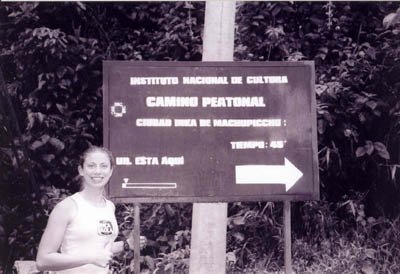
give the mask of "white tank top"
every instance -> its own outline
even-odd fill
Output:
[[[76,214],[71,222],[67,226],[62,244],[60,250],[62,254],[73,254],[78,255],[85,254],[99,250],[111,250],[113,242],[114,242],[118,234],[118,227],[114,212],[115,208],[112,202],[106,199],[105,200],[106,202],[104,207],[95,207],[84,199],[79,192],[69,196],[75,203],[77,210]],[[91,264],[81,266],[67,270],[55,272],[59,274],[108,274],[108,268],[104,268]]]

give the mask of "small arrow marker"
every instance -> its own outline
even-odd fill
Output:
[[[146,189],[164,189],[177,188],[177,184],[175,183],[164,182],[156,183],[127,183],[129,182],[129,178],[123,178],[122,188],[127,188]]]
[[[284,165],[241,165],[235,167],[236,177],[236,184],[284,184],[286,191],[290,190],[294,185],[304,174],[298,169],[286,158],[284,160]]]

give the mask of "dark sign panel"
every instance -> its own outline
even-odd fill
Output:
[[[316,127],[316,113],[314,89],[314,67],[313,62],[149,62],[110,61],[104,63],[104,143],[114,154],[116,161],[114,173],[108,188],[110,198],[121,201],[156,202],[192,202],[270,200],[307,200],[319,198]]]

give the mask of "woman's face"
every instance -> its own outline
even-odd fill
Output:
[[[113,169],[112,169],[109,157],[105,152],[99,151],[94,151],[87,154],[82,166],[78,167],[79,174],[83,177],[83,181],[84,187],[99,188],[103,188],[108,182],[112,174]]]

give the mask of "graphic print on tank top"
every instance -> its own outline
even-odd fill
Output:
[[[114,230],[111,222],[107,220],[100,220],[98,224],[97,234],[100,236],[105,236],[112,235]]]

